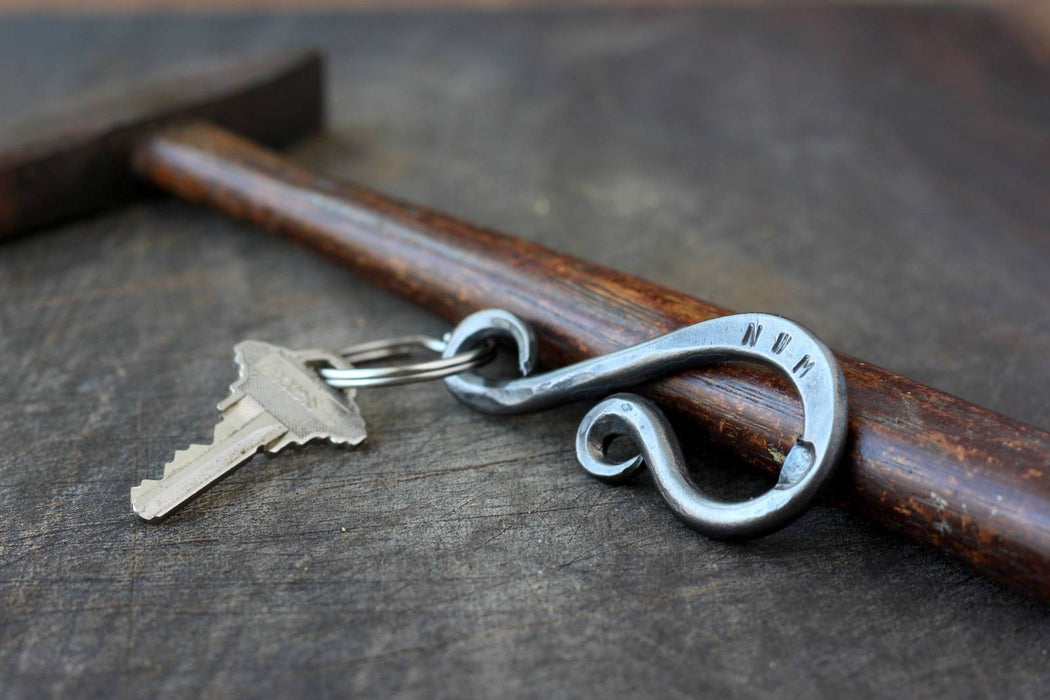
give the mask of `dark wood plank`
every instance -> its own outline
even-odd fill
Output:
[[[709,694],[1040,696],[1046,690],[1050,619],[1045,607],[832,508],[822,506],[776,537],[742,546],[708,542],[677,523],[645,481],[624,489],[595,484],[575,466],[570,441],[584,406],[514,419],[486,419],[461,408],[436,385],[361,394],[372,438],[356,453],[320,447],[249,465],[163,527],[142,526],[127,509],[127,488],[212,427],[211,408],[233,378],[232,344],[248,336],[294,345],[330,345],[416,330],[439,332],[445,324],[309,253],[178,202],[160,200],[2,245],[0,324],[0,433],[9,447],[0,463],[0,684],[13,696],[352,692],[369,695],[598,694],[690,696]],[[296,152],[309,164],[734,308],[766,310],[797,318],[838,348],[1042,428],[1049,427],[1047,210],[1031,192],[1045,191],[1047,96],[1018,75],[1019,56],[982,13],[842,11],[826,13],[662,12],[359,16],[309,19],[22,20],[0,23],[1,111],[9,116],[86,87],[113,87],[218,46],[319,45],[333,56],[332,133]],[[959,65],[979,81],[953,83]]]

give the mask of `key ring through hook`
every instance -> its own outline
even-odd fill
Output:
[[[333,368],[320,369],[320,373],[329,385],[336,388],[367,387],[400,385],[441,378],[479,367],[490,361],[495,356],[495,342],[487,341],[465,351],[433,360],[389,367],[337,369]],[[352,345],[342,349],[338,354],[353,364],[368,362],[406,355],[417,349],[422,348],[441,355],[446,349],[447,343],[443,340],[421,335],[412,335]]]
[[[584,469],[600,480],[619,482],[631,478],[643,465],[648,466],[659,491],[674,513],[693,528],[712,537],[753,537],[771,533],[797,519],[831,475],[843,451],[848,426],[845,378],[832,352],[808,330],[790,320],[767,314],[743,314],[721,317],[687,327],[634,346],[540,375],[530,375],[536,356],[536,338],[527,323],[507,311],[492,309],[471,314],[454,329],[444,353],[449,358],[498,336],[509,337],[517,344],[521,378],[497,381],[469,372],[445,378],[446,386],[458,399],[477,410],[497,414],[530,412],[573,401],[594,398],[708,363],[729,360],[750,360],[775,367],[788,376],[800,396],[804,414],[804,428],[782,465],[778,482],[771,490],[750,500],[728,503],[708,496],[693,482],[670,424],[655,405],[632,394],[617,394],[596,405],[584,418],[577,433],[577,457]],[[605,449],[615,436],[630,436],[638,449],[638,455],[621,463],[608,462]]]

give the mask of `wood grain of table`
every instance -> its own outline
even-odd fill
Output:
[[[583,405],[525,417],[479,417],[433,384],[359,393],[371,437],[355,452],[322,445],[252,462],[162,525],[141,524],[127,505],[129,486],[157,473],[174,451],[207,437],[234,371],[231,347],[247,336],[295,347],[332,346],[410,332],[441,333],[443,323],[304,250],[185,203],[161,197],[0,245],[0,437],[0,684],[6,696],[536,696],[1044,697],[1050,680],[1050,614],[1047,607],[823,503],[772,538],[737,545],[708,541],[676,522],[645,478],[627,487],[608,487],[587,477],[574,461],[572,440]],[[292,152],[311,166],[639,275],[734,309],[771,311],[802,321],[834,347],[1043,428],[1050,427],[1050,197],[1050,96],[1047,77],[991,15],[978,10],[846,9],[829,10],[665,10],[375,13],[320,16],[13,18],[0,20],[0,114],[12,120],[85,89],[115,90],[172,63],[209,54],[289,46],[320,46],[330,59],[330,129]],[[709,473],[698,445],[698,479]]]

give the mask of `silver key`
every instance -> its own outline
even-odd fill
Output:
[[[273,454],[289,445],[324,439],[337,444],[358,445],[366,438],[365,424],[354,401],[354,390],[342,392],[331,389],[310,365],[322,363],[344,369],[352,366],[338,355],[321,351],[296,352],[258,341],[245,341],[235,347],[235,357],[241,376],[231,387],[231,395],[217,407],[223,413],[210,445],[193,445],[177,454],[166,466],[161,480],[145,480],[130,490],[133,510],[145,520],[158,520],[263,449]]]

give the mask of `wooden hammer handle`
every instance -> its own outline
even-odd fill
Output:
[[[315,175],[226,131],[199,122],[167,129],[143,142],[134,155],[138,174],[162,188],[305,243],[363,275],[454,322],[473,311],[489,307],[504,307],[533,323],[540,335],[543,364],[554,366],[609,352],[699,321],[726,314],[726,310],[657,285],[355,186]],[[839,355],[849,388],[850,440],[833,495],[843,505],[925,545],[953,553],[982,572],[1042,596],[1050,596],[1050,434],[858,360]],[[776,373],[735,365],[694,372],[658,382],[642,391],[682,418],[688,418],[697,431],[751,462],[777,469],[772,456],[785,454],[802,421],[800,407],[785,383]]]

